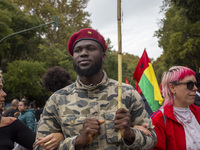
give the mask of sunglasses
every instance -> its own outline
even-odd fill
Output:
[[[194,82],[190,81],[188,82],[171,82],[172,84],[177,85],[178,85],[182,84],[187,85],[188,90],[192,90],[194,88],[194,84],[198,89],[200,84],[198,82]]]

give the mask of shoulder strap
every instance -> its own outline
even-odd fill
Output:
[[[167,148],[167,142],[166,129],[166,119],[167,119],[165,115],[164,114],[164,108],[161,108],[160,111],[162,112],[164,120],[165,127],[165,131],[166,141],[166,150]]]
[[[166,116],[164,114],[164,109],[162,108],[159,110],[162,112],[164,120],[165,126],[165,130],[166,128]]]

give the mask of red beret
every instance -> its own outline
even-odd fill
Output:
[[[81,29],[80,31],[73,34],[70,38],[68,42],[68,51],[71,56],[73,56],[73,49],[76,43],[82,40],[93,40],[99,43],[102,47],[105,53],[107,49],[107,45],[105,41],[103,36],[95,30],[90,28],[84,28],[86,29]]]

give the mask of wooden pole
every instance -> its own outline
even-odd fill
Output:
[[[118,109],[122,107],[122,43],[121,28],[121,0],[117,0],[117,14],[118,30]],[[121,131],[119,131],[118,134],[118,140],[122,139],[121,138]]]

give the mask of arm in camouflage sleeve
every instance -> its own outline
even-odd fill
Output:
[[[48,100],[46,104],[39,123],[36,135],[36,140],[33,146],[34,148],[34,150],[38,150],[43,149],[39,146],[41,145],[36,145],[37,141],[38,143],[38,138],[43,138],[52,133],[62,133],[61,125],[60,123],[60,119],[58,115],[57,108],[57,103],[55,100],[55,95],[52,95],[49,100]],[[60,142],[60,143],[57,148],[58,149],[63,149],[74,150],[74,146],[77,136],[72,136],[74,137],[65,138],[64,141]]]
[[[132,92],[131,104],[131,108],[129,108],[129,109],[131,116],[131,127],[133,127],[135,125],[146,125],[148,130],[151,132],[151,136],[145,135],[142,131],[135,129],[131,128],[135,135],[135,139],[133,143],[132,144],[128,143],[125,139],[124,141],[123,139],[125,146],[131,149],[152,149],[155,145],[157,141],[157,139],[156,134],[154,130],[154,125],[153,127],[151,119],[150,117],[146,111],[145,108],[143,101],[140,95],[134,90]]]

